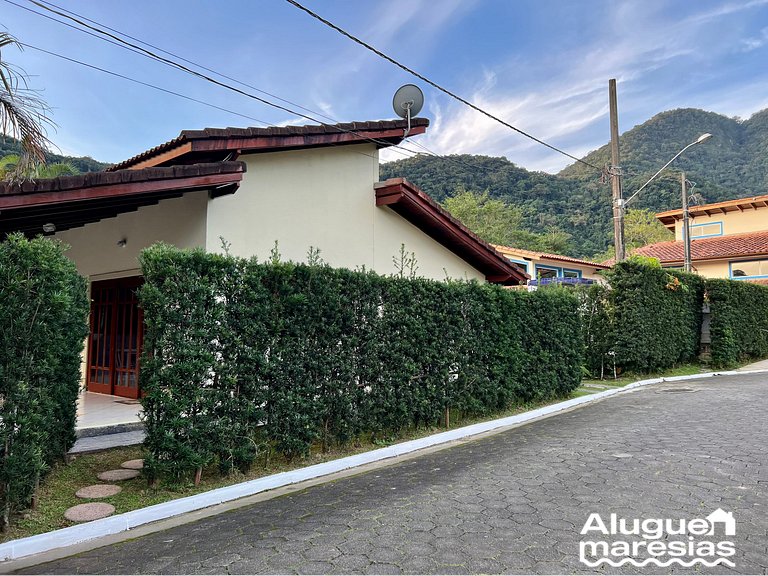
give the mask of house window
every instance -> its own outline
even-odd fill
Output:
[[[527,273],[529,272],[528,262],[522,260],[518,260],[511,257],[507,257],[507,259],[517,265],[517,266],[521,268]]]
[[[768,259],[758,260],[738,262],[730,262],[731,276],[733,278],[745,278],[768,277]]]
[[[710,223],[690,225],[690,235],[691,239],[702,238],[717,236],[723,236],[723,223],[720,221]]]
[[[566,278],[580,278],[582,277],[582,273],[580,270],[564,269],[563,270],[563,276]]]
[[[551,268],[547,267],[537,266],[536,269],[536,274],[537,278],[543,279],[554,278],[558,277],[560,274],[560,270],[557,268]]]

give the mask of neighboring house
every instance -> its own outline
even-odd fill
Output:
[[[160,240],[182,248],[200,247],[212,252],[223,252],[222,239],[229,243],[229,253],[267,260],[276,243],[283,260],[305,261],[310,247],[321,249],[320,257],[331,266],[372,270],[385,274],[396,272],[393,262],[404,244],[406,252],[415,254],[419,276],[442,280],[446,277],[518,285],[528,277],[414,186],[401,178],[379,183],[379,149],[403,141],[407,121],[380,121],[337,125],[184,131],[177,138],[112,167],[109,171],[27,182],[22,185],[0,184],[0,238],[17,230],[29,235],[47,233],[71,246],[68,255],[88,280],[92,305],[85,374],[87,390],[136,398],[142,337],[142,322],[135,291],[141,280],[137,257],[142,249]],[[410,135],[424,133],[428,120],[412,119]]]
[[[729,278],[764,283],[768,280],[768,195],[757,196],[704,205],[689,207],[692,269],[702,276],[712,278]],[[675,233],[675,240],[648,245],[634,250],[632,253],[657,258],[664,267],[682,268],[684,261],[682,210],[671,210],[655,215],[661,222]]]
[[[535,285],[552,283],[569,284],[590,284],[595,282],[602,281],[601,272],[610,268],[609,266],[589,261],[556,254],[551,254],[498,245],[494,245],[495,249],[510,261],[517,265],[530,276],[529,285]]]

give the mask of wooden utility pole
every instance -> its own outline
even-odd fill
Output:
[[[609,79],[609,88],[610,127],[611,139],[611,162],[610,171],[612,188],[615,258],[617,262],[625,259],[624,228],[624,213],[625,209],[622,194],[619,153],[619,139],[616,79]]]
[[[687,184],[685,172],[681,172],[681,177],[683,230],[684,254],[684,272],[692,272],[691,253],[691,245],[689,221],[688,199],[687,188]]]

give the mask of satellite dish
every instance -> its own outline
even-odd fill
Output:
[[[419,113],[423,107],[424,99],[423,93],[420,88],[412,84],[407,84],[400,87],[396,92],[393,98],[393,108],[396,114],[402,118],[407,118],[408,122],[408,126],[404,133],[404,138],[409,134],[411,127],[411,118]]]
[[[420,88],[412,84],[406,84],[399,88],[396,92],[393,98],[393,107],[396,114],[402,118],[407,118],[415,116],[421,111],[424,103],[424,98],[423,93]]]

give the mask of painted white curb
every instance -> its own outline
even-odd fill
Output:
[[[646,385],[706,378],[723,375],[743,375],[761,373],[768,373],[768,369],[748,371],[725,371],[664,378],[656,378],[634,382],[626,386],[572,399],[516,415],[479,423],[351,456],[287,472],[280,473],[182,498],[106,518],[0,544],[0,561],[13,560],[65,547],[130,530],[139,526],[180,515],[285,486],[317,478],[367,464],[411,453],[422,449],[463,439],[500,428],[520,424]]]

